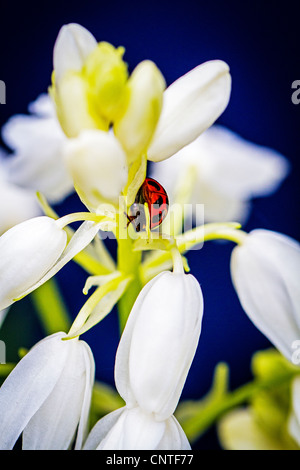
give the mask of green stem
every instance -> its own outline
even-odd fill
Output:
[[[117,261],[117,269],[124,274],[131,275],[133,279],[125,293],[118,302],[118,306],[120,330],[121,333],[125,326],[128,317],[132,307],[142,287],[142,283],[140,278],[139,269],[141,262],[142,253],[139,251],[133,251],[133,244],[134,240],[131,239],[127,231],[122,231],[122,236],[118,238]],[[122,217],[120,223],[124,223]]]
[[[194,442],[197,439],[215,423],[220,419],[223,414],[237,406],[243,404],[251,399],[255,394],[264,389],[271,388],[280,385],[285,382],[289,382],[298,372],[286,372],[275,377],[264,379],[259,379],[244,385],[230,393],[230,392],[225,393],[222,397],[219,396],[215,397],[212,393],[202,400],[193,402],[184,402],[177,407],[176,416],[183,428],[190,442]]]
[[[31,293],[31,298],[44,328],[48,335],[61,331],[67,332],[69,330],[71,323],[68,313],[55,280],[53,278]]]

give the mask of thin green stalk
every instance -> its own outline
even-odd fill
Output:
[[[193,442],[197,439],[215,423],[220,419],[223,414],[237,406],[241,405],[247,402],[258,392],[265,389],[280,385],[291,380],[298,372],[286,372],[275,377],[264,379],[258,379],[242,386],[232,392],[227,392],[222,396],[215,397],[213,393],[208,395],[207,397],[199,401],[184,402],[178,406],[176,413],[177,418],[181,424],[190,442]]]
[[[31,298],[46,333],[49,335],[59,331],[67,332],[70,328],[71,322],[63,300],[58,287],[54,278],[53,278],[31,293]]]
[[[128,317],[132,307],[142,287],[142,283],[140,278],[139,269],[141,262],[142,253],[139,251],[133,251],[133,244],[134,240],[131,239],[127,231],[123,230],[122,233],[119,229],[118,245],[117,254],[117,269],[124,274],[130,275],[134,278],[126,291],[119,301],[118,305],[120,332],[122,332],[125,326]],[[126,225],[126,221],[121,217],[120,223]]]

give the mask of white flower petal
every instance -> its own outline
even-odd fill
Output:
[[[151,167],[151,176],[159,181],[165,188],[171,201],[177,197],[177,193],[185,184],[190,194],[190,201],[196,208],[196,204],[203,204],[205,220],[210,222],[239,220],[242,224],[247,219],[250,207],[249,201],[254,197],[265,196],[276,190],[289,171],[289,164],[285,157],[274,150],[247,141],[225,127],[219,125],[215,125],[208,129],[199,137],[178,152],[170,159],[157,163]]]
[[[166,426],[165,431],[161,440],[158,445],[157,449],[162,450],[190,450],[191,448],[190,444],[182,428],[174,416],[172,416],[166,420]]]
[[[181,152],[181,158],[185,158],[187,152],[191,152],[194,157],[194,163],[198,158],[203,180],[221,193],[244,200],[258,196],[264,196],[273,192],[287,175],[289,168],[289,164],[285,157],[270,148],[252,143],[242,138],[235,133],[219,125],[215,125],[208,129],[202,136]]]
[[[82,411],[82,406],[86,392],[86,384],[87,378],[89,383],[88,392],[88,397],[90,401],[92,387],[90,380],[90,363],[87,371],[87,364],[85,356],[87,344],[82,341],[77,340],[65,341],[65,347],[68,351],[68,355],[65,365],[57,382],[51,393],[31,419],[25,428],[23,434],[23,450],[65,450],[69,448],[73,440]],[[84,420],[86,427],[88,418],[85,412]]]
[[[75,23],[71,23],[63,26],[60,30],[54,46],[53,59],[53,64],[55,72],[55,78],[56,82],[59,81],[66,71],[71,70],[75,70],[79,71],[82,67],[85,60],[90,53],[97,46],[97,42],[93,35],[86,29],[80,25]]]
[[[0,236],[15,225],[42,214],[35,192],[16,186],[18,185],[0,181],[0,198],[3,202],[0,206]]]
[[[106,427],[107,432],[104,437],[99,423],[98,432],[101,431],[102,439],[97,448],[97,450],[149,450],[156,449],[163,435],[166,426],[164,422],[158,422],[154,420],[153,415],[146,414],[139,408],[128,409],[125,407],[112,427],[107,430],[107,422],[101,425]],[[113,415],[114,419],[118,415]]]
[[[101,450],[190,450],[190,445],[181,427],[175,417],[171,416],[168,420],[159,422],[155,420],[153,414],[145,414],[139,407],[128,409],[126,406],[109,414],[103,418],[95,425],[90,434],[84,447],[84,450],[90,450],[94,449]]]
[[[120,141],[131,161],[133,161],[143,153],[147,147],[152,137],[160,115],[162,105],[163,91],[165,87],[165,82],[162,75],[154,63],[148,59],[138,64],[128,81],[127,88],[129,98],[126,110],[116,121],[114,125],[114,131],[117,137]]]
[[[160,161],[170,157],[182,148],[190,143],[211,125],[220,115],[225,109],[229,100],[231,88],[231,80],[228,65],[224,62],[220,60],[214,60],[202,64],[174,82],[164,93],[164,101],[162,111],[155,134],[148,150],[148,159],[154,161]]]
[[[300,261],[300,247],[298,243],[286,236],[266,230],[254,230],[246,238],[243,244],[234,248],[231,260],[231,273],[234,285],[243,308],[251,320],[264,335],[291,361],[292,351],[292,344],[300,337],[300,288],[299,283]]]
[[[95,377],[95,365],[94,358],[92,352],[90,348],[86,343],[82,341],[83,354],[83,358],[85,362],[85,384],[83,400],[82,399],[81,413],[78,426],[75,447],[75,449],[81,449],[85,440],[87,436],[88,431],[89,417],[90,408],[92,391],[94,383]]]
[[[196,279],[191,275],[163,272],[147,284],[140,294],[131,312],[122,336],[117,352],[115,370],[115,378],[117,389],[128,405],[136,401],[145,412],[154,413],[158,420],[167,419],[173,412],[178,402],[187,374],[195,353],[200,333],[203,309],[203,301],[200,287]]]
[[[76,189],[85,204],[91,209],[96,210],[99,205],[106,200],[110,200],[114,203],[118,203],[121,192],[127,181],[127,165],[126,156],[120,144],[113,134],[98,130],[85,130],[80,133],[79,137],[69,141],[65,148],[65,156],[69,170],[73,178]]]
[[[1,286],[0,309],[6,308],[27,289],[41,278],[55,263],[63,252],[67,242],[67,236],[65,231],[61,229],[53,219],[45,216],[41,216],[26,221],[13,227],[2,235],[0,239],[0,280]]]
[[[5,308],[7,309],[0,310],[0,329],[2,325],[5,320],[6,317],[9,310],[9,308]]]
[[[42,117],[55,117],[55,110],[53,104],[53,102],[48,93],[43,93],[38,96],[36,100],[32,102],[28,105],[28,110],[31,114],[35,114]]]
[[[17,365],[5,381],[0,389],[0,449],[11,449],[26,425],[50,394],[59,379],[65,364],[68,352],[65,342],[61,340],[65,333],[58,333],[48,337],[36,344],[24,358]]]
[[[125,406],[121,408],[116,410],[108,414],[98,421],[94,426],[89,434],[85,443],[82,450],[96,450],[101,442],[117,422],[119,418],[126,408]]]

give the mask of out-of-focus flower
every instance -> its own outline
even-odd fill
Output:
[[[87,432],[88,418],[92,388],[94,380],[94,360],[89,346],[83,341],[76,339],[64,341],[65,333],[57,333],[42,340],[33,347],[18,364],[5,381],[0,389],[0,449],[12,449],[21,433],[23,433],[23,449],[34,450],[68,450],[76,438],[75,448],[80,448]]]
[[[83,449],[190,449],[189,443],[183,431],[173,415],[179,399],[196,350],[200,334],[203,309],[203,301],[200,287],[194,276],[181,273],[163,272],[151,280],[140,293],[128,318],[117,352],[115,368],[115,382],[119,393],[126,402],[126,406],[108,415],[98,422],[92,430]]]
[[[271,349],[255,353],[252,360],[252,367],[255,378],[253,390],[255,390],[255,383],[258,384],[262,381],[270,381],[269,387],[258,387],[247,406],[230,411],[223,416],[218,424],[218,433],[222,447],[231,450],[299,450],[300,443],[299,422],[299,416],[300,396],[299,392],[300,382],[300,369],[290,363],[277,351]]]
[[[300,376],[294,379],[292,386],[292,412],[289,420],[288,427],[290,433],[297,443],[300,448]]]
[[[15,225],[28,219],[41,214],[41,210],[38,203],[37,198],[34,191],[21,187],[13,183],[9,179],[9,172],[7,166],[7,158],[0,148],[0,229],[0,235]]]
[[[8,180],[21,188],[25,188],[33,192],[39,191],[52,203],[58,203],[74,191],[73,183],[66,167],[63,155],[64,146],[67,140],[61,129],[57,119],[52,101],[47,94],[41,94],[37,100],[29,105],[30,115],[16,115],[10,118],[6,124],[2,127],[2,137],[7,146],[13,150],[13,154],[5,159],[5,165],[8,176]],[[23,207],[26,209],[26,202]]]
[[[272,432],[264,427],[255,414],[252,408],[241,409],[239,408],[227,413],[224,418],[221,419],[219,427],[219,435],[222,447],[228,450],[288,450],[295,449],[296,446],[290,447],[286,447],[285,443],[277,436],[272,435]]]
[[[299,243],[287,236],[267,230],[260,229],[251,231],[249,235],[245,235],[238,246],[233,249],[231,260],[231,272],[232,280],[242,306],[250,319],[256,326],[275,346],[288,360],[292,361],[293,345],[300,337],[300,287],[299,283],[300,263],[300,247]]]
[[[151,175],[163,184],[169,195],[171,201],[181,203],[178,194],[184,186],[190,197],[183,203],[191,203],[195,214],[196,204],[204,204],[204,217],[207,222],[236,220],[243,223],[249,214],[250,200],[255,197],[267,196],[275,191],[288,173],[289,167],[287,160],[277,152],[269,148],[258,145],[245,140],[233,132],[220,125],[214,125],[193,142],[180,151],[169,160],[151,166]]]

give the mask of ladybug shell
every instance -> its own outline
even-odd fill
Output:
[[[165,190],[160,183],[155,180],[151,178],[146,178],[139,190],[136,197],[135,202],[141,205],[148,204],[149,211],[150,215],[150,230],[151,230],[159,226],[167,215],[169,202],[167,194]]]

